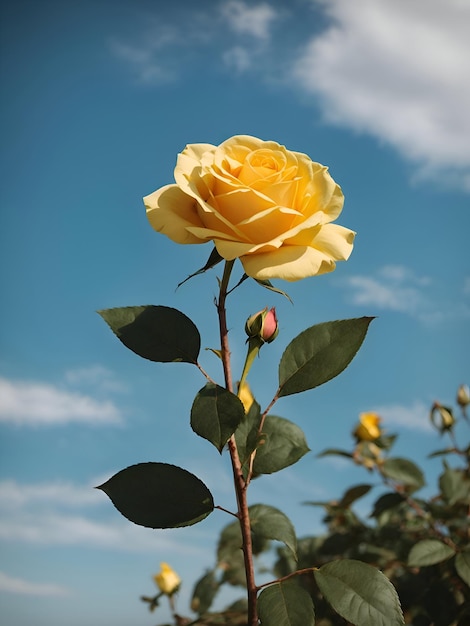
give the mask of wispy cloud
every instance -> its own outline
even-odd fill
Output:
[[[422,401],[415,401],[409,406],[396,404],[390,405],[377,406],[372,409],[383,418],[383,425],[386,430],[391,432],[393,427],[397,427],[421,433],[435,433],[429,419],[429,407]]]
[[[0,377],[0,422],[14,424],[20,426],[54,426],[72,423],[79,423],[93,425],[121,424],[123,420],[120,410],[111,400],[98,400],[86,394],[66,390],[48,383],[41,382],[10,380]]]
[[[90,484],[80,485],[69,483],[34,483],[26,484],[10,480],[0,481],[0,541],[17,542],[48,546],[77,546],[135,552],[144,552],[150,549],[159,551],[164,554],[183,553],[201,554],[203,547],[183,542],[177,528],[160,533],[131,524],[116,513],[105,496]],[[108,507],[112,519],[103,519],[103,507]],[[102,478],[97,478],[92,484],[100,484]]]
[[[249,69],[252,65],[253,55],[251,51],[241,46],[235,46],[227,50],[223,53],[222,58],[226,66],[234,69],[239,74],[243,73]]]
[[[140,31],[138,40],[128,41],[115,37],[109,42],[109,49],[116,58],[125,62],[140,84],[159,85],[178,79],[199,54],[209,49],[213,52],[214,68],[219,64],[221,58],[224,66],[240,74],[260,64],[254,62],[269,45],[273,25],[279,17],[278,11],[266,2],[250,4],[241,0],[227,0],[221,2],[210,12],[195,5],[174,17],[169,15],[166,22],[152,20]]]
[[[233,31],[238,34],[251,36],[257,39],[266,40],[269,38],[271,25],[277,17],[277,13],[272,6],[265,2],[255,5],[250,5],[240,0],[230,0],[219,5],[221,14]]]
[[[375,275],[357,275],[349,277],[345,282],[349,290],[352,303],[356,305],[370,305],[377,308],[404,313],[424,321],[435,321],[441,319],[441,314],[433,307],[425,289],[431,284],[429,277],[421,277],[416,275],[410,270],[402,266],[394,266],[390,265],[378,269]]]
[[[132,44],[113,39],[109,45],[111,51],[117,58],[122,60],[127,64],[134,75],[137,76],[139,82],[143,84],[159,84],[171,82],[177,77],[174,69],[170,65],[159,53],[160,45],[156,45],[154,41],[150,41],[146,44]],[[170,43],[163,40],[161,46]]]
[[[321,34],[308,41],[293,68],[294,79],[305,90],[321,98],[325,118],[330,122],[368,133],[393,146],[405,157],[418,165],[420,175],[437,177],[439,183],[451,181],[470,191],[470,118],[468,114],[470,105],[470,39],[467,32],[470,19],[470,4],[457,0],[443,3],[439,0],[410,0],[391,2],[387,0],[362,0],[352,3],[348,0],[316,0],[331,18],[331,25]]]
[[[128,390],[122,381],[118,380],[112,371],[101,365],[95,364],[90,366],[73,369],[65,372],[65,381],[69,384],[77,387],[90,386],[104,392],[120,392]]]
[[[28,581],[20,578],[12,577],[3,572],[0,572],[0,591],[24,595],[39,596],[63,596],[68,595],[71,593],[69,589],[59,585],[50,583],[40,583]]]

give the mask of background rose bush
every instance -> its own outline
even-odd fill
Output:
[[[332,222],[341,214],[344,199],[341,189],[329,174],[327,167],[312,161],[307,155],[289,150],[277,143],[243,135],[230,138],[218,146],[207,144],[189,144],[178,156],[175,172],[175,184],[166,185],[144,198],[148,218],[153,228],[180,244],[197,244],[213,241],[219,255],[227,261],[240,258],[247,275],[259,280],[280,278],[291,281],[332,271],[338,260],[346,260],[351,254],[355,232]]]

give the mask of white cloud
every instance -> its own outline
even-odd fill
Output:
[[[243,35],[249,35],[257,39],[265,40],[269,38],[270,26],[277,16],[276,12],[268,3],[263,3],[253,6],[239,0],[230,0],[221,5],[220,10],[223,17],[228,23],[230,27],[235,33]]]
[[[421,401],[415,401],[411,406],[395,405],[387,405],[375,407],[373,410],[379,414],[383,419],[383,426],[389,433],[394,426],[422,433],[430,433],[435,432],[429,420],[429,407]]]
[[[139,82],[146,84],[159,84],[169,82],[175,78],[174,72],[159,59],[155,49],[154,45],[134,45],[114,40],[110,44],[111,52],[118,58],[126,62],[138,78]]]
[[[62,586],[50,583],[41,583],[31,582],[23,579],[11,577],[5,573],[0,571],[0,591],[20,594],[24,595],[43,596],[62,596],[71,594],[69,590]]]
[[[91,385],[103,391],[119,392],[128,390],[121,381],[117,380],[113,372],[107,368],[98,364],[90,366],[69,370],[65,374],[65,381],[73,386]]]
[[[97,484],[102,484],[103,480],[98,479],[91,484],[83,486],[78,486],[71,483],[60,481],[30,484],[21,484],[14,480],[6,480],[0,481],[0,500],[3,509],[18,509],[34,503],[49,504],[74,507],[81,507],[85,505],[89,505],[98,504],[102,502],[101,494],[94,488]]]
[[[356,305],[371,305],[381,309],[386,309],[408,314],[424,321],[437,321],[440,317],[440,313],[433,309],[424,290],[430,282],[430,278],[416,276],[408,269],[402,266],[385,266],[378,270],[375,276],[356,275],[347,279],[346,284],[350,289],[352,302]]]
[[[470,3],[460,0],[355,0],[316,0],[333,20],[322,34],[310,40],[293,67],[293,75],[302,88],[321,97],[325,117],[328,121],[368,133],[393,146],[406,158],[418,164],[420,175],[434,175],[442,183],[454,176],[463,188],[470,190],[470,80],[470,38],[467,33],[470,20]]]
[[[181,553],[201,554],[203,547],[194,544],[193,536],[182,542],[180,529],[170,529],[157,533],[153,530],[134,525],[123,518],[116,512],[105,495],[92,487],[91,483],[87,485],[79,485],[68,483],[46,483],[24,484],[11,480],[0,481],[0,541],[15,542],[49,546],[77,546],[137,552],[144,552],[150,549],[169,554],[174,552]],[[107,507],[112,521],[97,517],[96,506]],[[101,478],[97,478],[92,484],[101,484]],[[89,511],[90,506],[94,508],[94,512]],[[199,532],[200,540],[203,535]]]
[[[39,382],[11,381],[5,378],[0,378],[0,422],[11,423],[17,425],[31,425],[38,426],[61,425],[73,422],[92,425],[117,424],[122,423],[122,417],[118,408],[110,400],[97,400],[85,394],[67,391],[50,384]]]

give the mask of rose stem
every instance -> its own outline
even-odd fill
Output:
[[[228,447],[231,459],[238,510],[238,516],[241,529],[248,598],[248,626],[257,626],[258,622],[256,601],[257,597],[257,591],[254,573],[252,545],[251,531],[246,491],[247,485],[245,481],[234,435],[228,440]],[[233,384],[231,372],[230,351],[229,345],[225,303],[230,275],[235,261],[226,261],[222,279],[220,283],[219,295],[217,306],[221,344],[221,352],[226,388],[233,393]]]

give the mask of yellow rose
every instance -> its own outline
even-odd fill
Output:
[[[174,174],[176,183],[165,186],[144,198],[148,218],[153,228],[179,244],[196,244],[213,241],[220,256],[226,260],[241,259],[246,275],[261,280],[280,278],[293,281],[335,270],[335,261],[348,259],[352,249],[355,232],[332,223],[341,213],[344,199],[341,189],[330,176],[327,167],[312,161],[307,155],[289,150],[274,142],[243,135],[230,138],[218,146],[207,144],[190,144],[179,154]]]
[[[379,424],[381,420],[380,416],[372,412],[361,413],[359,417],[359,423],[353,433],[358,441],[372,441],[378,438],[381,434],[381,430]]]
[[[153,577],[156,584],[162,593],[170,596],[177,591],[181,583],[181,580],[177,573],[166,563],[161,563],[161,571]]]

